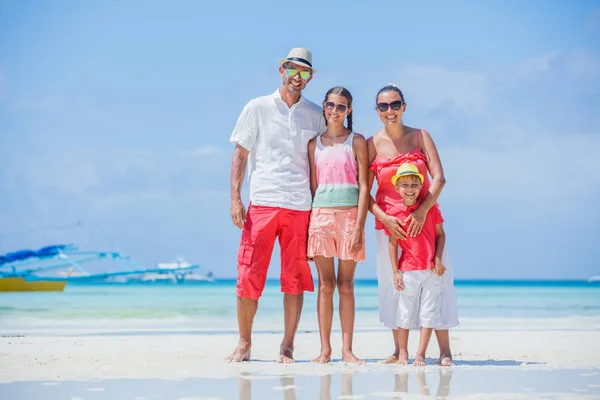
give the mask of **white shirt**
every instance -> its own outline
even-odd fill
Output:
[[[278,89],[273,94],[253,99],[244,108],[231,135],[230,142],[239,145],[249,151],[248,169],[250,201],[253,205],[277,207],[295,210],[311,210],[311,197],[307,145],[309,140],[327,129],[321,108],[303,97],[290,108],[283,100]]]

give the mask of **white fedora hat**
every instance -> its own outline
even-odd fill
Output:
[[[282,58],[278,61],[280,66],[287,62],[292,62],[296,64],[305,66],[311,68],[313,74],[318,71],[313,67],[312,62],[312,55],[310,51],[304,48],[292,48],[286,58]]]

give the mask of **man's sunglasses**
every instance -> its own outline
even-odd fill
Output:
[[[312,74],[312,72],[308,70],[303,70],[301,71],[296,68],[288,68],[287,67],[286,72],[289,77],[293,77],[299,73],[301,78],[304,80],[308,80]]]
[[[404,103],[400,100],[397,100],[390,103],[378,103],[376,106],[377,110],[381,112],[385,112],[391,107],[392,110],[399,110]]]
[[[328,102],[325,102],[324,107],[325,109],[330,111],[334,109],[335,108],[337,108],[337,111],[341,113],[345,113],[348,108],[348,106],[344,104],[336,104],[330,101],[326,101]]]

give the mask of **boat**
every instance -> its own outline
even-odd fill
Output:
[[[600,276],[593,276],[589,278],[588,278],[587,282],[591,283],[600,282]]]
[[[152,283],[159,282],[180,284],[183,283],[213,283],[215,280],[211,271],[204,275],[196,272],[201,267],[197,264],[192,264],[180,256],[174,262],[164,263],[157,263],[155,271],[143,273],[137,280],[142,283]],[[137,278],[130,278],[131,282]]]
[[[68,282],[94,282],[108,280],[126,282],[125,276],[143,276],[147,274],[173,274],[178,280],[178,275],[200,267],[186,262],[178,262],[167,264],[158,264],[156,268],[146,268],[130,256],[117,252],[79,250],[74,244],[48,245],[37,250],[26,249],[0,255],[0,292],[13,291],[62,291]],[[102,270],[93,270],[82,265],[94,262],[102,262]],[[113,268],[108,268],[109,263]]]

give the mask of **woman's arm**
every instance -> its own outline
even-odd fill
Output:
[[[418,209],[413,212],[405,222],[411,221],[407,230],[408,236],[415,236],[419,234],[423,227],[427,213],[430,209],[437,201],[446,182],[442,165],[437,149],[434,142],[429,134],[426,130],[421,130],[417,135],[419,146],[421,150],[425,155],[427,160],[427,167],[432,179],[429,190]]]
[[[368,171],[368,178],[367,185],[369,194],[368,209],[375,217],[375,218],[383,223],[394,238],[403,240],[408,236],[401,225],[403,223],[397,218],[388,216],[377,204],[371,193],[375,177],[374,173],[370,168],[370,166],[374,160],[376,153],[373,142],[373,136],[367,142],[369,170]]]

